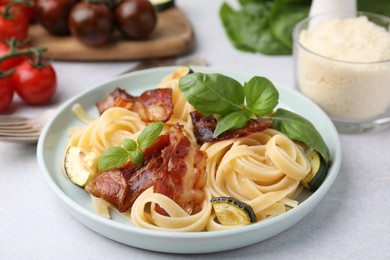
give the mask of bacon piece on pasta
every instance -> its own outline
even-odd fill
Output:
[[[151,122],[160,121],[165,122],[169,120],[172,115],[173,111],[172,93],[172,89],[169,88],[165,89],[157,89],[149,90],[144,92],[138,97],[128,94],[123,90],[118,88],[108,95],[105,100],[102,101],[97,104],[100,115],[107,109],[111,107],[122,107],[135,112],[138,113],[141,119],[146,122]]]
[[[233,130],[229,130],[220,134],[217,138],[213,138],[213,134],[215,130],[217,123],[217,119],[212,116],[204,116],[196,111],[190,112],[190,113],[190,114],[194,128],[194,134],[196,138],[198,144],[201,145],[206,142],[210,142],[234,138],[244,137],[256,132],[264,131],[268,128],[272,127],[272,120],[257,118],[256,120],[252,119],[249,120],[247,126],[244,128]]]
[[[113,91],[108,95],[107,95],[105,99],[101,101],[96,103],[97,109],[98,107],[99,114],[101,114],[106,110],[112,107],[114,107],[115,102],[117,98],[130,99],[130,100],[134,99],[134,97],[128,94],[125,90],[118,88],[117,88]]]
[[[154,192],[166,195],[176,202],[180,206],[189,214],[195,214],[201,210],[205,195],[203,190],[206,183],[206,175],[205,171],[206,159],[206,153],[193,146],[189,139],[184,136],[182,132],[182,128],[178,123],[172,127],[169,135],[170,137],[170,144],[163,150],[162,155],[164,162],[162,166],[163,170],[163,176],[157,180],[154,186]],[[167,213],[157,205],[157,211],[162,214],[166,215]]]
[[[163,164],[163,159],[161,153],[164,148],[169,145],[169,136],[167,134],[159,137],[155,143],[144,151],[144,161],[142,167],[139,169],[131,162],[124,166],[119,168],[110,170],[103,172],[99,175],[85,187],[85,190],[95,196],[103,199],[109,202],[121,212],[129,210],[138,196],[149,187],[153,186],[157,179],[162,177],[161,165]]]
[[[154,186],[154,192],[168,196],[184,209],[189,214],[201,211],[205,195],[203,190],[206,183],[206,175],[205,171],[206,159],[206,153],[193,146],[189,139],[183,135],[181,126],[177,124],[171,128],[170,133],[160,136],[155,143],[144,151],[144,160],[140,169],[137,169],[135,165],[131,162],[124,166],[103,172],[99,175],[85,187],[85,190],[96,197],[102,198],[110,203],[121,212],[129,210],[138,196],[148,188]],[[157,210],[162,214],[167,214],[163,209],[157,206]]]

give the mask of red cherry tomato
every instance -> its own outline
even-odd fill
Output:
[[[13,85],[12,78],[9,74],[8,76],[0,76],[0,112],[2,112],[8,108],[12,102],[13,97],[14,93],[14,89]]]
[[[0,8],[0,41],[4,43],[7,39],[11,39],[13,37],[18,41],[23,41],[28,36],[29,22],[27,18],[19,12],[18,13],[17,8],[11,8],[11,10],[5,11],[6,7],[4,6]]]
[[[25,57],[23,56],[18,56],[4,60],[1,64],[0,62],[0,71],[6,71],[10,69],[15,67],[23,61],[25,60]],[[0,57],[1,57],[9,53],[10,52],[10,48],[6,43],[0,42]]]
[[[30,6],[23,4],[15,3],[13,8],[17,8],[26,18],[27,16],[28,21],[31,22],[35,21],[37,13],[37,8],[36,8],[38,0],[30,0],[32,6]],[[13,2],[13,0],[3,0],[0,2],[2,6],[3,5],[14,3]]]
[[[114,29],[114,21],[113,16],[108,6],[103,3],[87,2],[78,2],[73,8],[70,14],[69,21],[69,27],[72,34],[74,36],[81,42],[86,45],[93,46],[98,46],[107,43],[110,39]]]
[[[121,32],[126,38],[144,38],[151,34],[155,27],[157,22],[157,17],[156,12],[152,4],[147,0],[124,0],[116,7],[115,12],[115,18],[118,28]]]
[[[71,9],[76,4],[77,0],[40,0],[37,6],[38,10],[38,14],[39,20],[42,26],[50,33],[54,35],[66,35],[70,33],[68,24],[68,20]]]
[[[29,104],[33,105],[37,105],[45,103],[49,101],[53,96],[55,92],[57,83],[56,74],[54,69],[51,64],[48,64],[42,68],[38,68],[33,66],[30,60],[26,60],[17,67],[12,76],[13,83],[16,91],[21,98]]]

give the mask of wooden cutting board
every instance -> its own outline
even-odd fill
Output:
[[[146,40],[127,40],[121,37],[118,31],[114,33],[112,42],[100,47],[91,47],[81,44],[75,37],[71,36],[59,37],[51,35],[39,24],[32,26],[29,33],[32,41],[32,45],[36,47],[44,47],[48,50],[43,56],[57,60],[80,61],[104,61],[135,60],[176,56],[190,51],[194,44],[194,33],[191,25],[185,14],[178,7],[173,7],[158,13],[158,19],[156,27],[152,34]]]

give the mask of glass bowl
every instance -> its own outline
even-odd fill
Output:
[[[378,131],[388,128],[390,123],[390,18],[385,16],[366,12],[358,12],[356,13],[323,13],[303,20],[296,25],[293,31],[294,49],[294,71],[296,88],[322,108],[331,118],[340,133],[357,133]],[[314,34],[312,30],[319,26],[323,26],[325,22],[332,23],[351,18],[365,19],[383,28],[383,32],[387,32],[389,40],[385,42],[386,50],[382,52],[377,38],[370,35],[372,30],[366,35],[358,36],[361,27],[343,27],[338,24],[333,24],[332,30],[322,28],[322,32]],[[362,46],[355,54],[352,47],[348,48],[349,41],[354,41],[355,46]],[[337,33],[340,29],[347,33],[341,36]],[[343,55],[349,57],[344,59]],[[352,35],[350,38],[345,35]]]

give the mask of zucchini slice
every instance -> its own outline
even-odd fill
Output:
[[[318,152],[313,150],[309,153],[307,157],[311,165],[311,170],[309,173],[301,182],[304,186],[306,188],[312,191],[314,191],[318,189],[325,179],[327,175],[328,171],[328,167],[326,163],[322,157]]]
[[[228,226],[241,225],[246,225],[257,221],[256,216],[251,206],[243,202],[231,197],[217,197],[212,199],[211,198],[211,202],[217,218],[220,224]]]
[[[170,74],[163,79],[163,81],[169,80],[180,79],[180,78],[189,74],[193,73],[193,71],[190,67],[186,66],[182,66],[176,69]]]
[[[150,0],[150,1],[154,7],[155,7],[156,11],[162,11],[175,6],[174,0]]]
[[[97,169],[97,163],[96,154],[92,152],[86,153],[82,151],[79,147],[71,146],[67,149],[65,156],[64,162],[64,166],[65,172],[68,178],[75,184],[81,187],[85,187],[91,179],[95,177]]]

